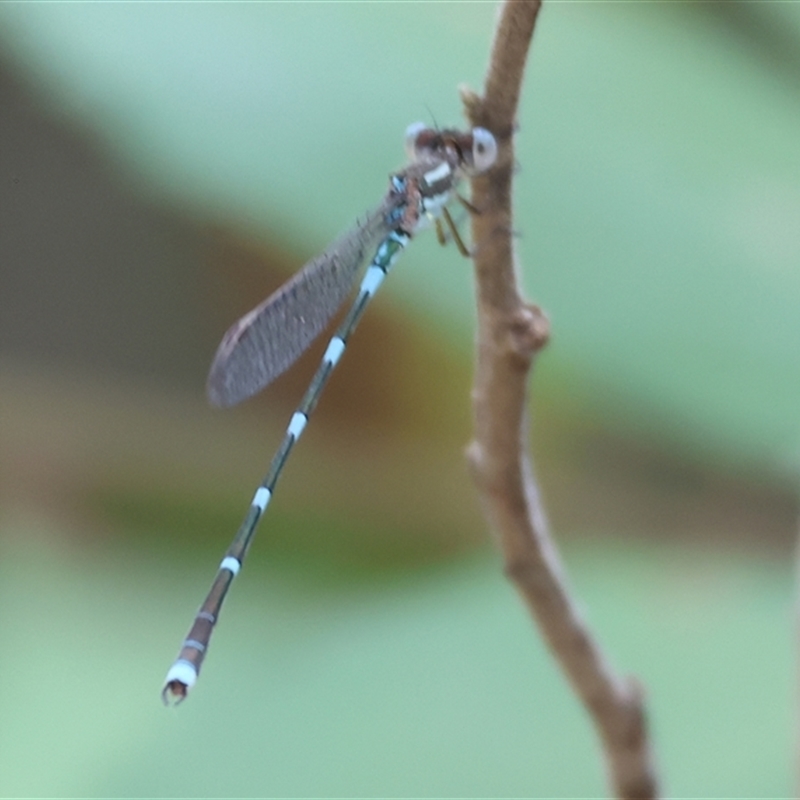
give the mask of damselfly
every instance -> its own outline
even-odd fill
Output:
[[[257,489],[246,516],[219,567],[213,585],[196,616],[178,656],[168,672],[161,695],[165,703],[182,701],[197,679],[226,594],[238,572],[288,456],[301,433],[364,310],[398,257],[415,233],[434,222],[442,240],[440,216],[453,225],[446,208],[462,178],[483,172],[494,164],[498,148],[491,132],[478,127],[467,133],[451,130],[437,131],[417,122],[406,130],[406,148],[411,162],[405,169],[390,176],[389,189],[380,205],[361,219],[325,251],[310,262],[266,300],[234,324],[224,336],[212,364],[207,385],[209,399],[214,405],[231,406],[258,392],[292,365],[322,330],[343,303],[367,257],[374,252],[354,302],[332,339],[271,463],[269,471]]]

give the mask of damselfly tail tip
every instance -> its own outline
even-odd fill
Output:
[[[198,673],[194,665],[183,659],[179,659],[172,666],[167,674],[161,696],[165,706],[176,706],[182,702],[188,694],[189,689],[193,686],[197,679]]]
[[[166,707],[179,705],[188,696],[188,687],[179,681],[173,680],[166,684],[162,690],[161,695],[162,701]]]

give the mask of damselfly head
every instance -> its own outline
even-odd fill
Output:
[[[424,157],[454,158],[457,166],[468,174],[478,174],[490,168],[495,162],[497,155],[497,143],[492,133],[486,129],[477,127],[466,133],[453,129],[438,130],[428,127],[423,122],[415,122],[407,127],[405,137],[405,148],[410,160],[418,160]]]

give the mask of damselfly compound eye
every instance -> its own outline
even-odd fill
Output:
[[[497,156],[497,144],[494,136],[487,130],[483,128],[477,127],[472,130],[473,143],[472,152],[475,172],[480,172],[484,171],[493,165]]]
[[[426,124],[422,122],[415,122],[408,126],[405,133],[405,147],[406,153],[409,159],[412,160],[416,157],[416,144],[417,138],[422,131],[426,129]]]

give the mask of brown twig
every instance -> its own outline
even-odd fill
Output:
[[[800,728],[798,728],[797,701],[800,696],[797,691],[797,687],[800,686],[800,649],[800,591],[800,535],[800,520],[798,520],[798,538],[795,544],[795,553],[794,557],[795,575],[794,624],[795,646],[795,679],[796,683],[795,694],[795,758],[794,762],[795,796],[800,797]]]
[[[541,0],[505,0],[495,38],[483,97],[462,89],[468,120],[495,133],[499,147],[496,167],[472,181],[472,202],[481,212],[471,216],[478,298],[477,358],[473,392],[474,438],[468,449],[468,457],[484,510],[505,557],[505,570],[527,604],[550,647],[592,717],[604,747],[610,782],[618,798],[656,798],[659,792],[653,756],[650,749],[641,686],[634,678],[620,678],[613,670],[583,621],[568,588],[560,560],[548,530],[530,460],[525,450],[528,373],[539,350],[547,343],[549,325],[541,309],[524,301],[518,286],[512,238],[511,186],[514,163],[513,135],[523,70]]]

